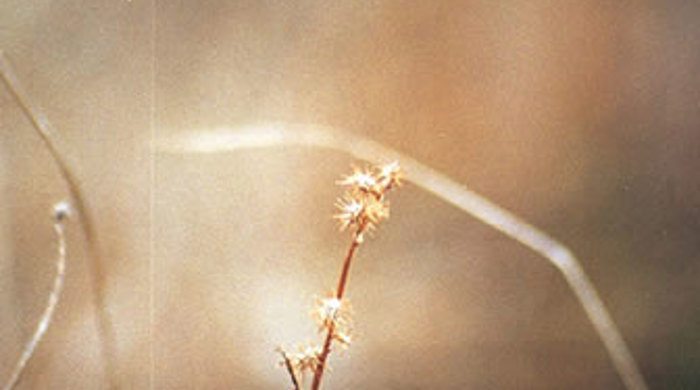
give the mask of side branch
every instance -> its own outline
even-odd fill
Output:
[[[283,359],[283,362],[290,376],[290,378],[294,387],[294,390],[300,390],[300,385],[292,363],[286,352],[281,348],[278,351],[281,355]]]

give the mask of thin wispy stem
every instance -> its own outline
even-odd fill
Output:
[[[363,137],[324,126],[284,124],[261,124],[232,128],[198,129],[194,132],[161,140],[155,152],[180,154],[187,153],[208,153],[229,152],[234,150],[298,145],[332,149],[348,153],[358,158],[376,163],[384,159],[399,160],[407,173],[407,180],[442,199],[538,253],[559,270],[574,293],[604,345],[616,370],[628,390],[646,390],[647,386],[628,347],[593,285],[578,260],[567,247],[540,230],[485,198],[471,191],[467,187],[399,152]]]
[[[90,271],[92,276],[93,305],[97,314],[98,331],[102,341],[102,358],[105,371],[108,378],[109,388],[117,388],[117,381],[113,370],[115,359],[115,341],[112,323],[106,309],[104,285],[106,286],[97,237],[92,216],[86,204],[85,199],[72,169],[73,164],[69,164],[67,155],[59,145],[59,140],[48,119],[29,97],[6,55],[0,50],[0,77],[32,125],[51,155],[67,185],[70,196],[70,203],[75,207],[84,235],[91,267]]]
[[[20,357],[15,366],[9,379],[3,388],[5,390],[12,390],[19,382],[26,366],[49,327],[55,310],[60,298],[63,287],[66,269],[66,240],[64,223],[68,217],[69,209],[67,203],[60,203],[55,206],[54,213],[54,230],[56,235],[57,245],[56,273],[47,304],[32,337],[26,344]]]
[[[300,383],[290,358],[285,350],[279,347],[277,351],[281,354],[283,359],[283,363],[289,375],[295,390],[300,390]]]

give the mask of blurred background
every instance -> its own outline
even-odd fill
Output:
[[[621,331],[652,390],[700,388],[700,49],[700,3],[695,1],[407,1],[92,1],[4,0],[0,2],[0,48],[11,59],[31,98],[53,122],[94,217],[104,277],[96,281],[78,221],[70,223],[67,284],[51,328],[29,365],[19,388],[106,389],[112,377],[120,388],[193,389],[278,389],[290,386],[285,370],[277,366],[276,346],[321,339],[308,315],[315,298],[333,289],[349,239],[332,221],[333,203],[342,190],[333,184],[355,161],[345,154],[306,147],[282,147],[216,154],[164,154],[150,148],[180,134],[268,122],[328,125],[375,140],[433,167],[550,233],[577,254]],[[332,354],[325,389],[623,389],[599,338],[558,271],[530,251],[410,183],[391,197],[392,217],[361,249],[353,266],[348,293],[355,310],[356,338],[348,352]],[[53,203],[67,196],[66,184],[8,88],[0,88],[0,381],[5,381],[42,311],[53,279],[55,246],[49,212]],[[105,296],[103,314],[113,325],[113,364],[105,365],[92,287],[97,281]]]

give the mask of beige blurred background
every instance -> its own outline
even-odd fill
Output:
[[[79,224],[70,224],[68,276],[54,322],[18,388],[87,389],[108,388],[110,372],[122,389],[281,389],[290,384],[273,348],[319,338],[308,314],[315,297],[333,288],[349,238],[332,221],[334,199],[342,191],[333,184],[354,160],[345,154],[305,147],[274,148],[209,155],[152,154],[149,145],[183,133],[269,122],[322,124],[365,136],[424,162],[519,215],[566,243],[579,256],[631,349],[652,389],[700,388],[700,148],[700,3],[693,1],[365,1],[50,1],[0,0],[0,48],[12,60],[32,99],[52,121],[70,157],[95,220],[104,271],[105,312],[114,325],[114,361],[106,371],[90,283],[94,281]],[[326,389],[622,389],[602,344],[559,273],[536,255],[409,183],[392,197],[392,218],[363,246],[353,267],[348,293],[355,309],[356,342],[345,354],[332,354]],[[68,193],[54,164],[6,88],[1,88],[0,105],[0,382],[5,380],[43,308],[54,270],[50,206]]]

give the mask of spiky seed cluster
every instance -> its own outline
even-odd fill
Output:
[[[352,228],[357,234],[360,240],[363,232],[374,228],[383,220],[389,218],[389,205],[385,198],[386,193],[393,188],[401,185],[401,169],[396,161],[382,166],[361,169],[354,166],[352,174],[341,179],[336,183],[348,187],[345,193],[336,203],[336,207],[341,211],[334,217],[339,220],[341,230]]]
[[[320,333],[332,331],[333,338],[345,347],[349,346],[352,339],[352,308],[348,299],[339,299],[332,296],[327,298],[317,298],[316,306],[311,314],[318,326],[318,330]]]

